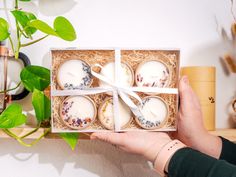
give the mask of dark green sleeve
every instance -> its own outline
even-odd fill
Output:
[[[230,140],[224,139],[223,137],[219,137],[222,139],[222,151],[220,157],[220,159],[225,160],[228,162],[233,164],[236,165],[236,144],[232,142],[228,141]]]
[[[236,177],[236,166],[233,165],[223,160],[218,160],[214,158],[199,152],[190,148],[184,148],[179,150],[174,154],[169,163],[168,170],[168,176],[171,177]]]

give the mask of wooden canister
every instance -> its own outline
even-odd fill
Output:
[[[204,125],[207,130],[215,130],[215,79],[216,71],[215,67],[199,66],[193,66],[189,67],[182,67],[181,70],[181,76],[185,76],[184,75],[188,76],[189,82],[191,86],[197,95],[199,99],[201,106],[203,117]]]

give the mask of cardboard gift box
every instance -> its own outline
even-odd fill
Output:
[[[114,131],[118,132],[125,131],[175,131],[177,124],[176,120],[178,109],[178,93],[179,63],[180,51],[175,49],[170,50],[148,49],[51,49],[52,62],[51,69],[51,82],[52,132],[85,132],[108,131]]]

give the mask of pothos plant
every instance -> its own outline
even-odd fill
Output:
[[[23,125],[27,122],[27,117],[22,111],[22,106],[15,103],[9,104],[7,108],[0,114],[0,128],[7,134],[11,137],[15,139],[21,144],[25,146],[30,147],[34,145],[50,131],[50,127],[39,137],[30,143],[25,143],[24,138],[36,132],[41,126],[42,122],[50,120],[51,110],[50,99],[44,94],[44,90],[49,86],[50,82],[50,71],[46,68],[39,66],[35,66],[31,65],[22,69],[20,76],[21,82],[14,88],[9,89],[6,91],[1,91],[0,93],[8,92],[15,89],[22,83],[26,89],[32,93],[32,103],[37,121],[37,127],[30,132],[20,137],[12,132],[10,129],[16,127]],[[23,48],[38,42],[50,36],[54,36],[62,39],[68,41],[72,41],[76,39],[76,33],[74,28],[70,22],[64,17],[60,16],[56,17],[52,27],[43,21],[37,18],[33,13],[24,11],[18,7],[18,0],[15,0],[15,5],[14,9],[10,12],[15,19],[15,23],[17,40],[15,45],[12,39],[12,33],[9,27],[9,23],[5,19],[0,17],[0,41],[9,40],[10,45],[16,59],[18,59],[21,48]],[[69,144],[72,149],[74,149],[77,143],[79,137],[78,133],[61,133],[60,136]],[[34,35],[37,31],[41,31],[44,35],[40,38],[34,40]],[[22,40],[24,38],[28,39],[29,43],[23,43]],[[31,1],[29,0],[20,0],[23,1]]]

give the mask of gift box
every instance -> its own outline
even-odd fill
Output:
[[[180,51],[175,49],[171,50],[141,49],[51,49],[52,64],[51,67],[51,82],[52,132],[83,132],[114,131],[118,132],[127,131],[175,131],[177,124],[176,120],[178,109],[178,90],[179,68],[179,61]]]

